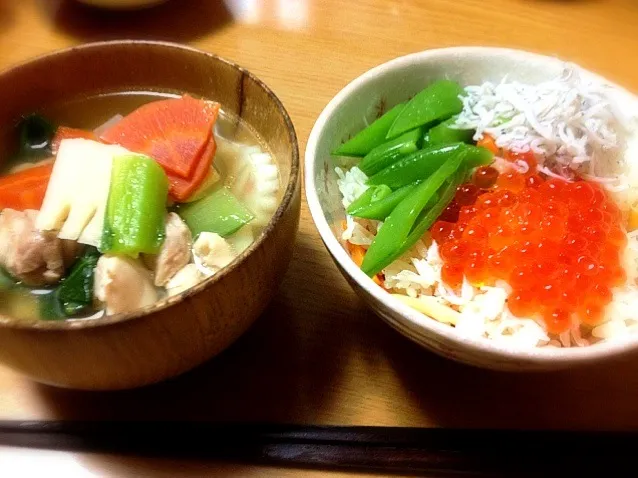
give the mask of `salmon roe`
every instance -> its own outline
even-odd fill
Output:
[[[501,174],[489,167],[477,169],[472,183],[459,187],[452,208],[432,226],[431,235],[438,244],[443,263],[442,278],[452,288],[461,287],[464,277],[475,286],[493,284],[499,280],[506,281],[512,288],[507,304],[511,313],[517,317],[541,316],[550,333],[560,333],[568,329],[573,320],[592,325],[601,320],[606,306],[612,301],[612,288],[625,283],[626,275],[621,263],[621,254],[627,242],[620,210],[597,184],[581,181],[570,183],[556,179],[545,180],[536,174],[513,172]]]

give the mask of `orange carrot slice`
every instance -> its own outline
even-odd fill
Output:
[[[173,174],[168,174],[169,184],[169,194],[171,198],[178,202],[182,202],[189,198],[199,187],[205,179],[211,168],[216,149],[216,142],[212,134],[205,149],[202,154],[191,178],[185,179]]]
[[[6,176],[0,177],[0,210],[7,208],[18,210],[34,209],[39,210],[41,207],[51,174],[53,167],[53,162],[34,167]]]
[[[63,126],[57,127],[57,129],[52,142],[52,152],[54,155],[57,154],[61,141],[65,139],[71,139],[82,138],[97,141],[98,139],[93,132],[80,129]]]
[[[364,246],[353,244],[349,242],[347,245],[352,259],[358,267],[361,267],[366,251],[363,247]]]
[[[347,247],[353,261],[359,268],[362,265],[366,250],[363,246],[354,244],[348,242]],[[386,290],[384,286],[384,281],[383,277],[380,273],[373,276],[372,278],[375,283],[381,287]]]
[[[145,154],[155,159],[164,169],[168,175],[186,179],[191,178],[199,167],[200,159],[212,136],[212,129],[217,117],[220,104],[185,96],[178,99],[169,99],[152,102],[142,106],[102,133],[100,139],[107,143],[118,144],[134,152]]]

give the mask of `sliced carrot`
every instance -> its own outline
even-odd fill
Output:
[[[173,174],[167,173],[169,184],[169,194],[171,198],[178,202],[182,202],[189,198],[199,187],[206,178],[210,170],[216,150],[216,142],[212,134],[205,149],[200,158],[195,170],[191,178],[185,179]]]
[[[498,155],[499,149],[497,145],[494,138],[490,135],[486,133],[483,133],[483,137],[477,142],[477,146],[486,148],[493,153]]]
[[[192,178],[199,166],[199,161],[212,136],[212,130],[220,108],[218,103],[195,99],[188,95],[178,99],[171,99],[156,101],[142,106],[102,133],[100,139],[108,143],[118,144],[134,152],[145,154],[155,159],[164,169],[168,175],[186,179]]]
[[[361,268],[366,251],[363,246],[354,244],[348,242],[348,247],[351,257],[357,266]]]
[[[348,242],[347,247],[353,260],[358,267],[361,267],[366,251],[366,250],[363,246],[354,244]],[[384,279],[381,273],[379,273],[372,277],[373,281],[378,285],[386,290],[383,284]]]
[[[9,208],[21,211],[27,209],[34,209],[38,210],[41,207],[54,164],[50,161],[49,163],[23,170],[19,172],[5,176],[0,177],[0,210]]]
[[[61,141],[65,139],[71,139],[82,138],[97,141],[98,139],[93,132],[80,129],[63,126],[57,127],[57,129],[52,142],[52,152],[55,156],[59,148]]]

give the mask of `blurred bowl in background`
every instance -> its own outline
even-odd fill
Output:
[[[152,7],[166,2],[168,0],[75,0],[84,4],[96,7],[117,10],[128,10]]]

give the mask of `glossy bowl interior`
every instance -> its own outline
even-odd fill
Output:
[[[118,389],[135,387],[159,381],[187,371],[225,349],[247,329],[265,308],[284,274],[292,255],[290,244],[294,242],[300,214],[300,175],[297,140],[292,123],[282,104],[268,87],[253,75],[235,64],[211,54],[169,43],[136,41],[119,41],[89,44],[47,55],[0,73],[0,157],[9,155],[8,145],[15,144],[14,128],[20,117],[48,105],[96,94],[130,90],[183,92],[219,101],[223,109],[242,119],[255,130],[268,146],[280,168],[283,198],[270,223],[252,245],[224,270],[183,293],[137,311],[90,320],[50,321],[18,321],[0,315],[0,362],[40,382],[79,389]]]
[[[329,152],[375,118],[381,108],[385,110],[415,94],[432,81],[447,77],[464,85],[501,80],[505,75],[512,80],[536,83],[558,77],[563,73],[566,63],[555,58],[509,49],[474,47],[457,47],[422,52],[395,59],[370,70],[347,85],[324,109],[315,124],[308,141],[305,157],[305,183],[307,199],[313,219],[328,250],[345,278],[372,309],[392,326],[414,341],[444,356],[466,363],[488,368],[507,370],[545,370],[562,368],[638,351],[638,335],[630,335],[625,340],[596,344],[590,347],[565,349],[545,348],[522,350],[499,346],[487,339],[471,339],[458,337],[454,329],[419,313],[393,298],[370,279],[353,263],[340,241],[341,223],[345,216],[334,170],[336,164]],[[620,103],[633,112],[638,111],[638,101],[630,93],[592,73],[572,65],[586,78],[612,85]]]

